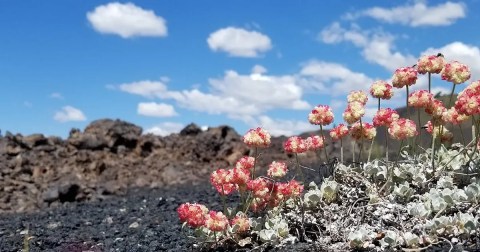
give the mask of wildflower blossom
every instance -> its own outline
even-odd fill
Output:
[[[441,73],[441,76],[442,80],[445,80],[454,84],[460,84],[465,82],[470,79],[471,75],[471,73],[469,67],[457,61],[452,61],[454,62],[446,63]]]
[[[417,63],[417,69],[418,73],[422,74],[429,73],[436,74],[440,73],[445,65],[445,60],[443,56],[439,55],[427,55],[420,57],[420,58]]]
[[[244,156],[237,161],[235,165],[235,168],[245,169],[249,170],[253,168],[255,163],[255,158],[250,156]]]
[[[304,186],[299,183],[299,182],[295,180],[291,180],[286,184],[285,184],[279,188],[279,189],[286,198],[296,197],[300,196],[303,191],[304,187]]]
[[[443,114],[446,110],[445,105],[444,107],[443,102],[437,99],[433,99],[433,101],[425,108],[425,112],[433,117],[441,119]]]
[[[418,108],[427,108],[432,103],[434,98],[432,93],[431,93],[426,90],[418,90],[411,93],[408,98],[408,102],[409,106],[415,107]]]
[[[236,190],[236,185],[232,183],[233,173],[231,170],[228,171],[224,169],[221,169],[214,171],[211,173],[210,180],[211,183],[221,195],[227,195],[231,193]]]
[[[253,198],[250,205],[250,209],[254,212],[258,212],[262,210],[266,207],[267,203],[268,203],[266,199],[262,197],[263,198],[256,197],[254,198]]]
[[[360,124],[360,122],[355,122],[352,126],[350,130],[350,133],[353,139],[356,140],[366,139],[369,140],[373,139],[376,135],[376,129],[373,125],[368,123],[364,123]]]
[[[307,151],[307,147],[308,147],[304,140],[301,137],[295,136],[291,137],[290,136],[284,144],[284,148],[287,153],[302,153]]]
[[[250,179],[250,171],[246,169],[239,168],[236,168],[232,169],[233,174],[231,179],[231,183],[241,186],[245,187],[247,183]]]
[[[233,228],[233,232],[238,233],[243,233],[249,230],[250,230],[251,225],[250,224],[249,218],[248,218],[244,215],[238,215],[231,220],[231,225]]]
[[[363,105],[365,105],[368,100],[368,98],[367,94],[363,91],[352,91],[347,97],[348,102],[350,103],[354,102],[358,102],[362,104]]]
[[[475,91],[475,89],[466,89],[460,94],[458,96],[454,106],[458,113],[463,114],[468,116],[475,115],[480,113],[480,92]]]
[[[324,146],[324,138],[320,136],[316,135],[315,136],[311,136],[305,139],[305,144],[306,142],[307,148],[308,150],[312,150],[312,151],[323,148]]]
[[[263,178],[256,178],[256,179],[248,181],[247,185],[247,189],[251,191],[252,191],[253,195],[258,198],[263,198],[267,196],[270,190],[271,184],[270,182]]]
[[[448,109],[444,112],[442,116],[442,120],[445,122],[448,122],[453,124],[456,125],[460,124],[464,122],[470,118],[470,116],[458,113],[458,111],[454,108],[456,107],[451,107],[453,108]]]
[[[250,129],[243,137],[243,141],[247,146],[254,147],[267,147],[270,145],[271,141],[271,135],[264,129],[259,127],[255,129]]]
[[[334,115],[330,107],[325,105],[318,105],[311,111],[308,117],[309,122],[312,124],[317,125],[321,125],[325,126],[331,124],[334,118]]]
[[[192,203],[182,203],[177,209],[177,213],[179,217],[180,221],[185,222],[190,226],[194,228],[199,227],[204,225],[205,221],[206,215],[208,212],[208,210],[204,205],[195,203],[191,204]]]
[[[395,120],[399,119],[399,115],[396,110],[394,110],[390,108],[381,108],[381,109],[377,111],[373,119],[373,125],[376,126],[388,126]]]
[[[411,67],[402,67],[404,68],[400,68],[395,71],[392,79],[392,83],[393,87],[399,88],[403,88],[405,86],[410,86],[416,83],[417,77],[417,71],[415,68]]]
[[[442,125],[438,125],[434,127],[433,128],[433,123],[430,121],[428,121],[426,125],[426,130],[429,134],[433,134],[433,135],[436,139],[440,139],[440,142],[444,143],[448,143],[452,142],[453,139],[453,135],[446,127]]]
[[[273,177],[278,178],[285,176],[287,172],[287,165],[285,162],[281,162],[273,161],[269,166],[268,171],[267,169],[267,174],[269,177]]]
[[[347,126],[343,124],[339,124],[339,125],[333,128],[329,133],[331,138],[335,141],[340,139],[349,134],[349,130]]]
[[[400,118],[400,119],[393,121],[390,125],[388,129],[389,135],[390,133],[391,138],[399,140],[401,140],[418,135],[418,131],[417,131],[415,122],[412,120],[407,119],[403,118]]]
[[[347,106],[347,107],[343,114],[343,118],[348,124],[352,124],[358,121],[365,113],[365,109],[363,104],[359,102],[350,102]]]
[[[218,232],[220,231],[224,231],[227,227],[229,223],[228,219],[222,212],[210,211],[206,217],[205,222],[205,227],[212,231]]]
[[[372,97],[381,99],[385,100],[389,100],[393,95],[393,88],[391,85],[384,81],[378,80],[380,81],[375,81],[372,85],[370,89],[370,93],[372,96]]]

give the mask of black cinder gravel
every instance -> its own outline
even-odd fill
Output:
[[[197,202],[205,204],[211,209],[220,209],[220,201],[215,191],[206,182],[199,186],[178,186],[169,188],[157,189],[137,188],[129,190],[125,196],[116,196],[96,202],[81,202],[69,203],[53,208],[48,208],[35,213],[5,214],[0,215],[0,252],[21,251],[25,248],[24,244],[28,240],[28,251],[95,252],[112,251],[195,251],[199,249],[192,248],[191,241],[182,233],[176,210],[181,203],[188,202]],[[316,251],[305,244],[294,244],[282,250],[288,251]]]

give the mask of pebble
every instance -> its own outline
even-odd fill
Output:
[[[139,227],[139,223],[138,222],[134,222],[128,226],[130,227],[128,228],[132,228],[135,229]]]

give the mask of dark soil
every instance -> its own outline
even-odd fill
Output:
[[[124,197],[116,196],[95,202],[80,202],[66,203],[58,207],[45,209],[40,212],[28,214],[0,214],[0,251],[4,252],[13,251],[21,251],[24,247],[24,243],[27,236],[24,231],[28,229],[29,242],[29,251],[59,251],[63,252],[72,251],[190,251],[199,251],[192,247],[192,241],[187,238],[181,230],[181,224],[178,219],[176,209],[183,202],[199,202],[205,204],[212,209],[220,209],[218,194],[206,183],[200,186],[179,186],[162,189],[152,189],[140,188],[130,189]],[[278,249],[270,249],[270,251],[317,251],[319,250],[306,244],[301,243]],[[241,251],[248,251],[251,249],[241,249]]]

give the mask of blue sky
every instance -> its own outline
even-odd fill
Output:
[[[325,104],[334,107],[336,124],[342,122],[341,114],[346,106],[346,95],[351,90],[367,90],[373,81],[380,79],[389,81],[396,68],[415,64],[419,56],[441,52],[450,60],[458,60],[471,66],[472,80],[480,79],[480,34],[478,30],[480,4],[479,0],[465,1],[263,1],[136,1],[126,2],[58,0],[44,1],[0,1],[0,130],[24,134],[41,133],[66,137],[71,127],[82,129],[93,120],[104,118],[117,118],[135,123],[148,132],[163,135],[178,131],[191,122],[204,126],[232,125],[241,135],[251,127],[263,126],[273,134],[294,134],[315,128],[305,119],[314,105]],[[394,98],[382,106],[395,107],[402,105],[405,98],[404,90],[396,90]],[[448,92],[450,85],[435,77],[434,90]],[[376,103],[371,99],[367,111],[367,118],[373,115]],[[426,78],[420,77],[415,89],[425,88]]]

